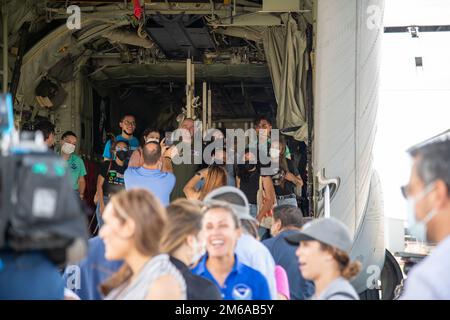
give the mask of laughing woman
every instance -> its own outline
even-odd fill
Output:
[[[233,209],[225,204],[216,204],[209,205],[204,214],[202,228],[205,237],[207,253],[200,261],[193,271],[194,274],[201,276],[215,283],[221,292],[224,300],[270,300],[270,294],[267,280],[261,273],[239,262],[235,253],[235,246],[241,234],[240,223]]]
[[[186,300],[186,285],[184,279],[175,266],[171,263],[167,254],[160,254],[159,247],[166,223],[167,218],[165,209],[156,197],[148,191],[137,189],[127,191],[122,191],[112,197],[103,214],[104,224],[100,231],[100,236],[105,242],[105,257],[109,260],[124,260],[124,264],[119,271],[101,285],[101,290],[107,300]]]

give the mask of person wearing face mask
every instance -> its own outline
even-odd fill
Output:
[[[255,119],[254,124],[255,130],[259,140],[251,141],[250,147],[260,149],[262,149],[262,152],[266,153],[270,150],[272,142],[272,138],[271,136],[273,128],[273,124],[271,119],[272,118],[264,115],[261,115]],[[291,151],[287,146],[282,154],[288,159],[292,158],[291,157]]]
[[[87,174],[85,166],[83,161],[78,155],[74,154],[76,147],[77,141],[77,137],[75,133],[71,131],[66,131],[61,137],[61,155],[67,162],[70,172],[72,179],[72,184],[73,188],[79,195],[81,200],[83,200],[86,187],[85,175]]]
[[[210,281],[194,274],[190,271],[189,267],[195,266],[206,252],[204,239],[201,232],[202,222],[201,206],[195,202],[184,199],[177,199],[167,207],[168,221],[166,230],[161,243],[161,252],[169,254],[172,263],[182,274],[186,282],[188,300],[222,300],[221,295],[217,287]]]
[[[115,137],[115,141],[126,141],[129,145],[130,150],[136,150],[139,146],[139,141],[133,134],[136,128],[136,121],[134,116],[129,114],[125,114],[121,119],[119,123],[119,127],[121,128],[121,134]],[[104,161],[112,160],[111,147],[112,140],[108,140],[105,145],[103,155]]]
[[[125,184],[125,188],[128,190],[136,188],[142,188],[148,190],[154,194],[163,204],[165,206],[169,205],[170,199],[170,195],[174,187],[176,178],[172,172],[172,163],[170,158],[166,157],[162,157],[162,149],[160,143],[153,141],[151,141],[143,146],[143,150],[144,164],[138,168],[128,167],[125,172],[124,176]]]
[[[101,167],[97,182],[97,195],[98,199],[96,213],[98,225],[100,228],[103,223],[101,216],[107,203],[112,195],[120,191],[125,189],[124,174],[126,169],[125,160],[127,159],[129,144],[125,141],[112,142],[113,153],[112,154],[114,160],[104,162]]]
[[[143,152],[142,147],[147,143],[152,141],[160,143],[161,142],[161,137],[160,132],[158,129],[152,128],[148,128],[143,132],[141,140],[141,146],[133,152],[130,158],[128,165],[128,167],[141,167],[144,163]],[[162,147],[164,147],[163,144]]]
[[[408,202],[408,227],[412,236],[419,241],[426,241],[437,245],[430,255],[410,270],[406,281],[404,291],[400,299],[407,300],[450,300],[450,294],[450,182],[450,139],[446,137],[440,138],[413,148],[408,151],[413,159],[413,163],[409,183],[401,189]]]
[[[248,200],[250,209],[250,214],[257,219],[258,223],[261,223],[264,218],[272,213],[272,211],[275,201],[275,192],[272,180],[270,175],[263,175],[260,164],[254,164],[256,157],[250,150],[246,149],[243,158],[245,162],[244,164],[238,164],[237,177],[237,187],[243,191]],[[265,227],[259,227],[259,234],[262,241],[271,236],[270,235],[270,231]],[[258,208],[258,190],[263,193],[263,198],[260,202],[260,206]]]
[[[272,180],[274,187],[278,206],[285,205],[298,206],[297,201],[297,197],[295,193],[295,187],[302,188],[303,184],[303,181],[299,175],[294,175],[295,168],[290,158],[284,157],[287,146],[284,137],[280,137],[279,141],[275,141],[271,144],[270,153],[270,158],[274,165],[272,165],[273,171]]]
[[[213,282],[220,290],[224,300],[270,300],[271,296],[268,284],[266,278],[258,271],[248,266],[241,262],[235,252],[236,244],[241,235],[241,225],[238,217],[234,209],[225,202],[211,200],[205,203],[204,214],[202,222],[202,231],[206,241],[207,253],[199,262],[192,272]]]

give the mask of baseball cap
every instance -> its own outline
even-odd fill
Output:
[[[352,240],[348,228],[340,221],[334,218],[320,218],[305,224],[302,230],[285,238],[289,243],[298,244],[302,241],[315,240],[339,249],[349,254],[352,246]]]
[[[249,204],[247,198],[243,192],[239,189],[235,187],[229,186],[225,186],[215,189],[206,195],[203,201],[205,205],[211,204],[215,204],[220,202],[228,204],[233,210],[237,216],[241,220],[257,220],[250,215],[250,211]]]

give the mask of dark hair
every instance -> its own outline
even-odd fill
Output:
[[[125,223],[126,219],[132,219],[135,223],[136,227],[133,237],[135,249],[142,255],[151,256],[159,254],[160,250],[159,246],[165,228],[167,224],[167,214],[164,207],[155,195],[146,190],[140,189],[132,189],[134,190],[122,191],[112,196],[110,201],[115,215],[121,223]],[[100,287],[102,293],[106,295],[114,289],[122,284],[132,276],[132,271],[130,266],[125,262],[119,270],[104,282]]]
[[[323,243],[319,241],[322,251],[329,251],[338,264],[342,277],[348,280],[350,280],[357,276],[361,269],[361,264],[359,261],[355,261],[351,262],[349,255],[345,252],[341,250],[331,246]]]
[[[273,219],[281,221],[281,228],[291,227],[300,228],[303,226],[303,217],[302,213],[300,209],[296,207],[288,205],[281,205],[283,206],[278,206],[274,208]]]
[[[147,165],[153,165],[157,163],[160,160],[161,156],[161,147],[159,143],[154,142],[150,142],[143,146],[143,153],[144,163]],[[154,148],[151,147],[155,146],[154,147]]]
[[[50,134],[55,133],[55,125],[49,121],[47,120],[41,120],[41,121],[37,123],[34,127],[35,132],[36,131],[40,131],[43,133],[44,139],[45,140],[47,140],[49,138]]]
[[[120,119],[120,122],[122,122],[125,118],[129,116],[130,117],[132,117],[136,119],[136,118],[133,114],[129,113],[125,113]]]
[[[246,171],[243,166],[242,164],[237,164],[235,165],[236,169],[236,173],[239,178],[244,182],[248,182],[250,178],[250,172]],[[247,154],[252,154],[256,156],[250,148],[246,147],[244,153],[241,155],[244,156]],[[256,164],[255,162],[257,173],[259,169],[260,171],[260,164],[257,160]],[[249,161],[247,160],[245,160],[245,164],[249,163]]]
[[[73,136],[73,137],[77,138],[77,135],[73,132],[71,131],[67,131],[63,133],[61,137],[62,140],[69,136]]]
[[[447,185],[447,193],[450,197],[450,139],[448,138],[444,140],[434,141],[409,150],[408,151],[412,157],[417,158],[417,174],[426,186],[437,180],[441,180]]]
[[[222,151],[225,155],[226,153],[226,144],[224,140],[223,142],[223,146],[221,147],[218,146],[212,149],[211,152],[211,156],[214,157],[215,157],[216,153],[216,151]],[[215,141],[211,142],[211,143],[206,146],[208,146],[213,143],[217,141]],[[211,165],[212,163],[214,161],[211,161]],[[218,141],[220,141],[219,139]]]
[[[128,147],[129,147],[129,145],[128,141],[122,140],[116,140],[118,141],[114,141],[114,143],[111,143],[111,147],[113,151],[119,143],[123,143],[124,144]]]
[[[257,116],[254,122],[254,125],[257,126],[259,125],[261,121],[265,120],[266,121],[267,121],[272,127],[273,123],[270,117],[265,115],[261,115]]]
[[[151,127],[149,127],[144,130],[141,136],[141,141],[140,139],[141,146],[144,146],[145,144],[145,137],[151,133],[152,132],[158,132],[160,135],[161,137],[161,131],[159,129]]]

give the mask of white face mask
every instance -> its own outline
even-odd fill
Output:
[[[195,242],[193,248],[194,253],[191,260],[191,265],[194,265],[205,255],[206,251],[206,243],[205,241],[201,242],[196,239],[198,238],[194,238]]]
[[[66,142],[62,145],[61,150],[61,152],[68,155],[72,154],[75,150],[76,146],[72,144]]]
[[[145,143],[154,142],[159,143],[159,140],[155,138],[149,138],[151,137],[145,139]]]
[[[434,188],[434,184],[425,188],[423,192],[417,197],[417,199],[411,197],[407,199],[408,223],[409,230],[412,236],[419,241],[423,242],[427,240],[427,225],[431,219],[438,213],[434,210],[431,210],[422,220],[418,221],[416,217],[415,207],[417,203],[425,198]]]

